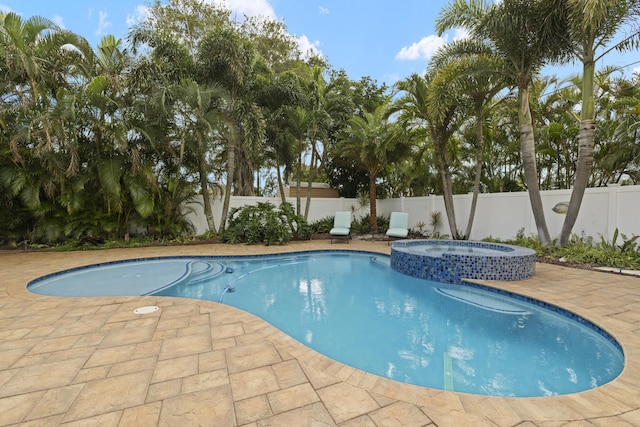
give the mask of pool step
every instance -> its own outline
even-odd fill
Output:
[[[503,314],[518,315],[531,315],[531,312],[528,311],[517,305],[500,298],[497,294],[491,295],[487,295],[486,292],[476,292],[470,289],[460,289],[462,290],[443,288],[436,288],[435,290],[439,293],[445,296],[481,309]]]
[[[386,267],[390,267],[391,266],[391,262],[389,257],[379,257],[375,256],[377,257],[371,257],[371,261],[375,264]]]
[[[187,267],[189,271],[185,278],[184,282],[191,284],[201,283],[217,277],[225,271],[225,267],[223,264],[216,262],[212,263],[204,260],[197,260],[189,263]]]

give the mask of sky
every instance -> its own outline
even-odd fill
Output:
[[[326,58],[334,69],[344,69],[352,80],[357,80],[364,76],[370,76],[379,83],[391,84],[413,73],[420,73],[424,71],[432,54],[442,45],[464,35],[463,31],[453,30],[440,37],[435,34],[434,25],[439,12],[450,0],[206,0],[225,4],[239,17],[245,15],[261,15],[284,21],[289,32],[297,38],[303,51],[311,48]],[[0,0],[0,11],[14,11],[26,19],[35,15],[49,18],[62,27],[84,37],[95,47],[107,33],[126,40],[129,28],[144,17],[149,2],[145,0]],[[608,55],[606,65],[625,67],[625,74],[628,79],[634,70],[640,71],[640,62],[632,66],[626,66],[640,60],[640,52]],[[555,74],[562,77],[577,73],[581,68],[573,65],[560,68],[553,68],[544,74]],[[606,64],[598,63],[598,68]]]

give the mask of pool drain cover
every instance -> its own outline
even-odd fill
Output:
[[[140,307],[134,310],[134,313],[137,314],[146,314],[154,312],[160,309],[159,308],[158,306],[143,306],[145,307]]]

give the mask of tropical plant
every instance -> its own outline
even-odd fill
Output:
[[[574,182],[568,209],[559,238],[559,245],[565,245],[569,238],[579,212],[584,193],[590,179],[594,153],[596,125],[594,93],[595,89],[594,82],[596,62],[604,57],[610,50],[607,46],[623,26],[636,21],[640,13],[637,1],[621,0],[573,0],[558,3],[562,11],[556,11],[557,15],[566,16],[568,23],[566,36],[571,47],[572,56],[583,63],[582,81],[582,94],[580,120],[579,148]],[[634,27],[632,34],[616,45],[619,50],[627,50],[640,44],[640,31]]]
[[[511,85],[518,90],[518,114],[520,131],[521,153],[526,183],[532,209],[541,242],[546,245],[551,243],[541,200],[536,162],[534,130],[529,97],[529,86],[534,75],[539,72],[542,66],[560,57],[566,48],[557,37],[558,31],[562,31],[566,24],[562,16],[554,10],[556,0],[506,0],[496,3],[489,3],[481,0],[453,1],[440,11],[436,24],[437,33],[441,35],[447,30],[456,27],[463,27],[468,29],[473,37],[492,44],[497,54],[503,57],[504,65],[500,70],[504,70]]]
[[[493,48],[490,44],[466,39],[451,43],[440,49],[430,62],[429,70],[433,75],[428,96],[429,107],[434,113],[434,120],[441,120],[451,104],[461,104],[464,113],[475,117],[475,170],[473,182],[473,194],[465,233],[460,237],[467,240],[470,236],[475,214],[482,175],[485,125],[485,118],[492,106],[494,98],[502,91],[509,86],[509,82],[504,71],[505,64],[503,59]]]
[[[215,223],[212,212],[211,188],[208,177],[211,169],[208,160],[209,154],[215,150],[215,132],[226,119],[218,105],[224,103],[227,97],[226,91],[218,86],[203,87],[190,79],[184,79],[178,83],[160,86],[155,89],[152,98],[156,115],[162,117],[169,126],[166,129],[166,138],[177,146],[178,153],[174,179],[179,179],[185,169],[185,155],[191,154],[195,157],[199,186],[203,197],[204,209],[209,231],[216,232]]]
[[[235,183],[236,195],[253,195],[253,170],[250,163],[264,140],[265,128],[264,113],[257,103],[252,89],[259,73],[267,71],[255,49],[239,32],[232,28],[220,28],[208,32],[199,47],[198,65],[202,82],[209,84],[217,84],[229,93],[228,101],[223,105],[223,113],[227,118],[225,125],[217,129],[219,137],[225,142],[226,156],[226,183],[220,226],[221,232],[225,228],[232,189]],[[236,175],[237,169],[240,173],[240,180]]]
[[[338,143],[336,150],[341,156],[351,159],[362,169],[366,171],[369,177],[370,228],[375,232],[378,227],[377,223],[376,196],[376,182],[379,172],[386,166],[402,159],[410,156],[410,142],[401,127],[389,120],[389,114],[390,102],[377,106],[374,111],[364,111],[362,116],[354,116],[349,121],[349,126],[345,131],[343,139]]]
[[[264,159],[267,164],[276,170],[276,177],[278,190],[283,204],[287,202],[284,185],[284,181],[292,172],[295,163],[296,141],[295,137],[297,126],[295,120],[297,116],[296,109],[302,106],[304,94],[300,86],[298,76],[291,72],[285,72],[279,75],[272,74],[263,79],[257,89],[256,100],[263,109],[266,123],[265,134]]]
[[[296,223],[296,233],[300,236],[306,238],[310,237],[310,229],[302,217],[295,214],[290,204],[282,204],[278,210],[272,203],[264,202],[232,209],[229,216],[229,225],[224,234],[225,241],[231,243],[243,243],[251,244],[262,243],[267,245],[288,243],[294,236],[290,227],[292,223]]]
[[[401,94],[394,102],[393,111],[398,113],[398,122],[403,128],[408,129],[410,138],[415,141],[428,141],[434,151],[449,226],[454,239],[460,239],[456,223],[455,211],[453,203],[453,191],[451,177],[452,148],[450,138],[458,128],[457,122],[459,118],[459,105],[454,102],[442,102],[435,107],[429,103],[429,91],[433,76],[431,73],[424,76],[414,74],[404,80],[398,82],[396,86]]]

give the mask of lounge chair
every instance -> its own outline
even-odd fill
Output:
[[[390,218],[389,228],[386,233],[389,242],[393,239],[405,239],[408,235],[408,224],[409,214],[402,212],[392,212]]]
[[[331,237],[331,244],[334,238],[339,239],[346,239],[348,244],[350,235],[350,231],[352,216],[350,211],[339,211],[335,213],[333,229],[332,227],[329,233]]]

